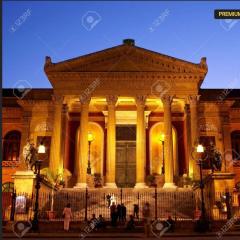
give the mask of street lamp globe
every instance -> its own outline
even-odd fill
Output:
[[[92,142],[94,140],[94,136],[92,132],[88,132],[88,142]]]
[[[41,142],[38,148],[38,153],[46,153],[46,149],[42,142]]]
[[[202,144],[198,144],[197,149],[196,147],[197,153],[203,153],[204,152],[204,148]]]
[[[161,135],[160,133],[159,140],[160,142],[164,142],[165,138],[165,136],[163,132]]]

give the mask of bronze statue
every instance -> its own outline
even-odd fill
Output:
[[[23,151],[23,156],[25,161],[26,167],[27,165],[27,170],[33,170],[33,166],[35,171],[35,169],[37,158],[37,150],[34,146],[34,144],[30,143],[30,141],[28,140],[26,145],[24,146]]]
[[[212,172],[217,171],[221,171],[222,165],[222,156],[221,154],[217,149],[213,143],[214,142],[211,142],[209,147],[208,150],[208,158],[209,158],[212,171]]]

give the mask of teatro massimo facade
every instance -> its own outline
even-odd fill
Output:
[[[157,186],[165,188],[175,188],[181,185],[181,179],[184,174],[195,180],[199,180],[199,167],[197,163],[198,158],[195,152],[196,146],[199,142],[206,148],[213,143],[222,156],[222,167],[220,172],[231,175],[236,186],[240,181],[240,90],[234,89],[200,89],[208,70],[207,62],[205,57],[201,58],[197,64],[165,55],[142,48],[136,46],[134,40],[126,39],[118,46],[60,62],[54,63],[50,57],[46,57],[44,69],[53,89],[25,89],[21,95],[16,94],[16,89],[3,89],[3,184],[13,182],[12,175],[22,167],[22,150],[28,138],[37,146],[42,142],[46,147],[46,153],[40,157],[43,159],[43,167],[48,167],[56,173],[62,173],[63,169],[67,169],[73,174],[66,184],[67,188],[84,188],[91,184],[91,176],[96,175],[101,179],[102,187],[127,187],[144,188],[149,185],[149,180],[153,175],[157,181]]]

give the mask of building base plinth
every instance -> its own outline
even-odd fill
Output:
[[[164,189],[175,189],[178,187],[173,183],[164,183],[163,188]]]
[[[117,188],[117,187],[116,183],[105,183],[104,189],[105,188]]]
[[[133,187],[139,189],[142,188],[147,188],[149,187],[145,184],[147,183],[136,183],[135,187]]]
[[[78,189],[87,188],[87,183],[78,183],[73,187],[76,189],[77,189],[80,188]]]

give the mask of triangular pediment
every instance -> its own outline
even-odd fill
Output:
[[[204,57],[199,64],[192,63],[165,55],[158,53],[145,49],[138,47],[124,44],[101,51],[79,57],[61,62],[57,63],[52,63],[49,57],[46,58],[45,69],[46,72],[152,72],[185,73],[203,73],[207,71],[207,67]]]

